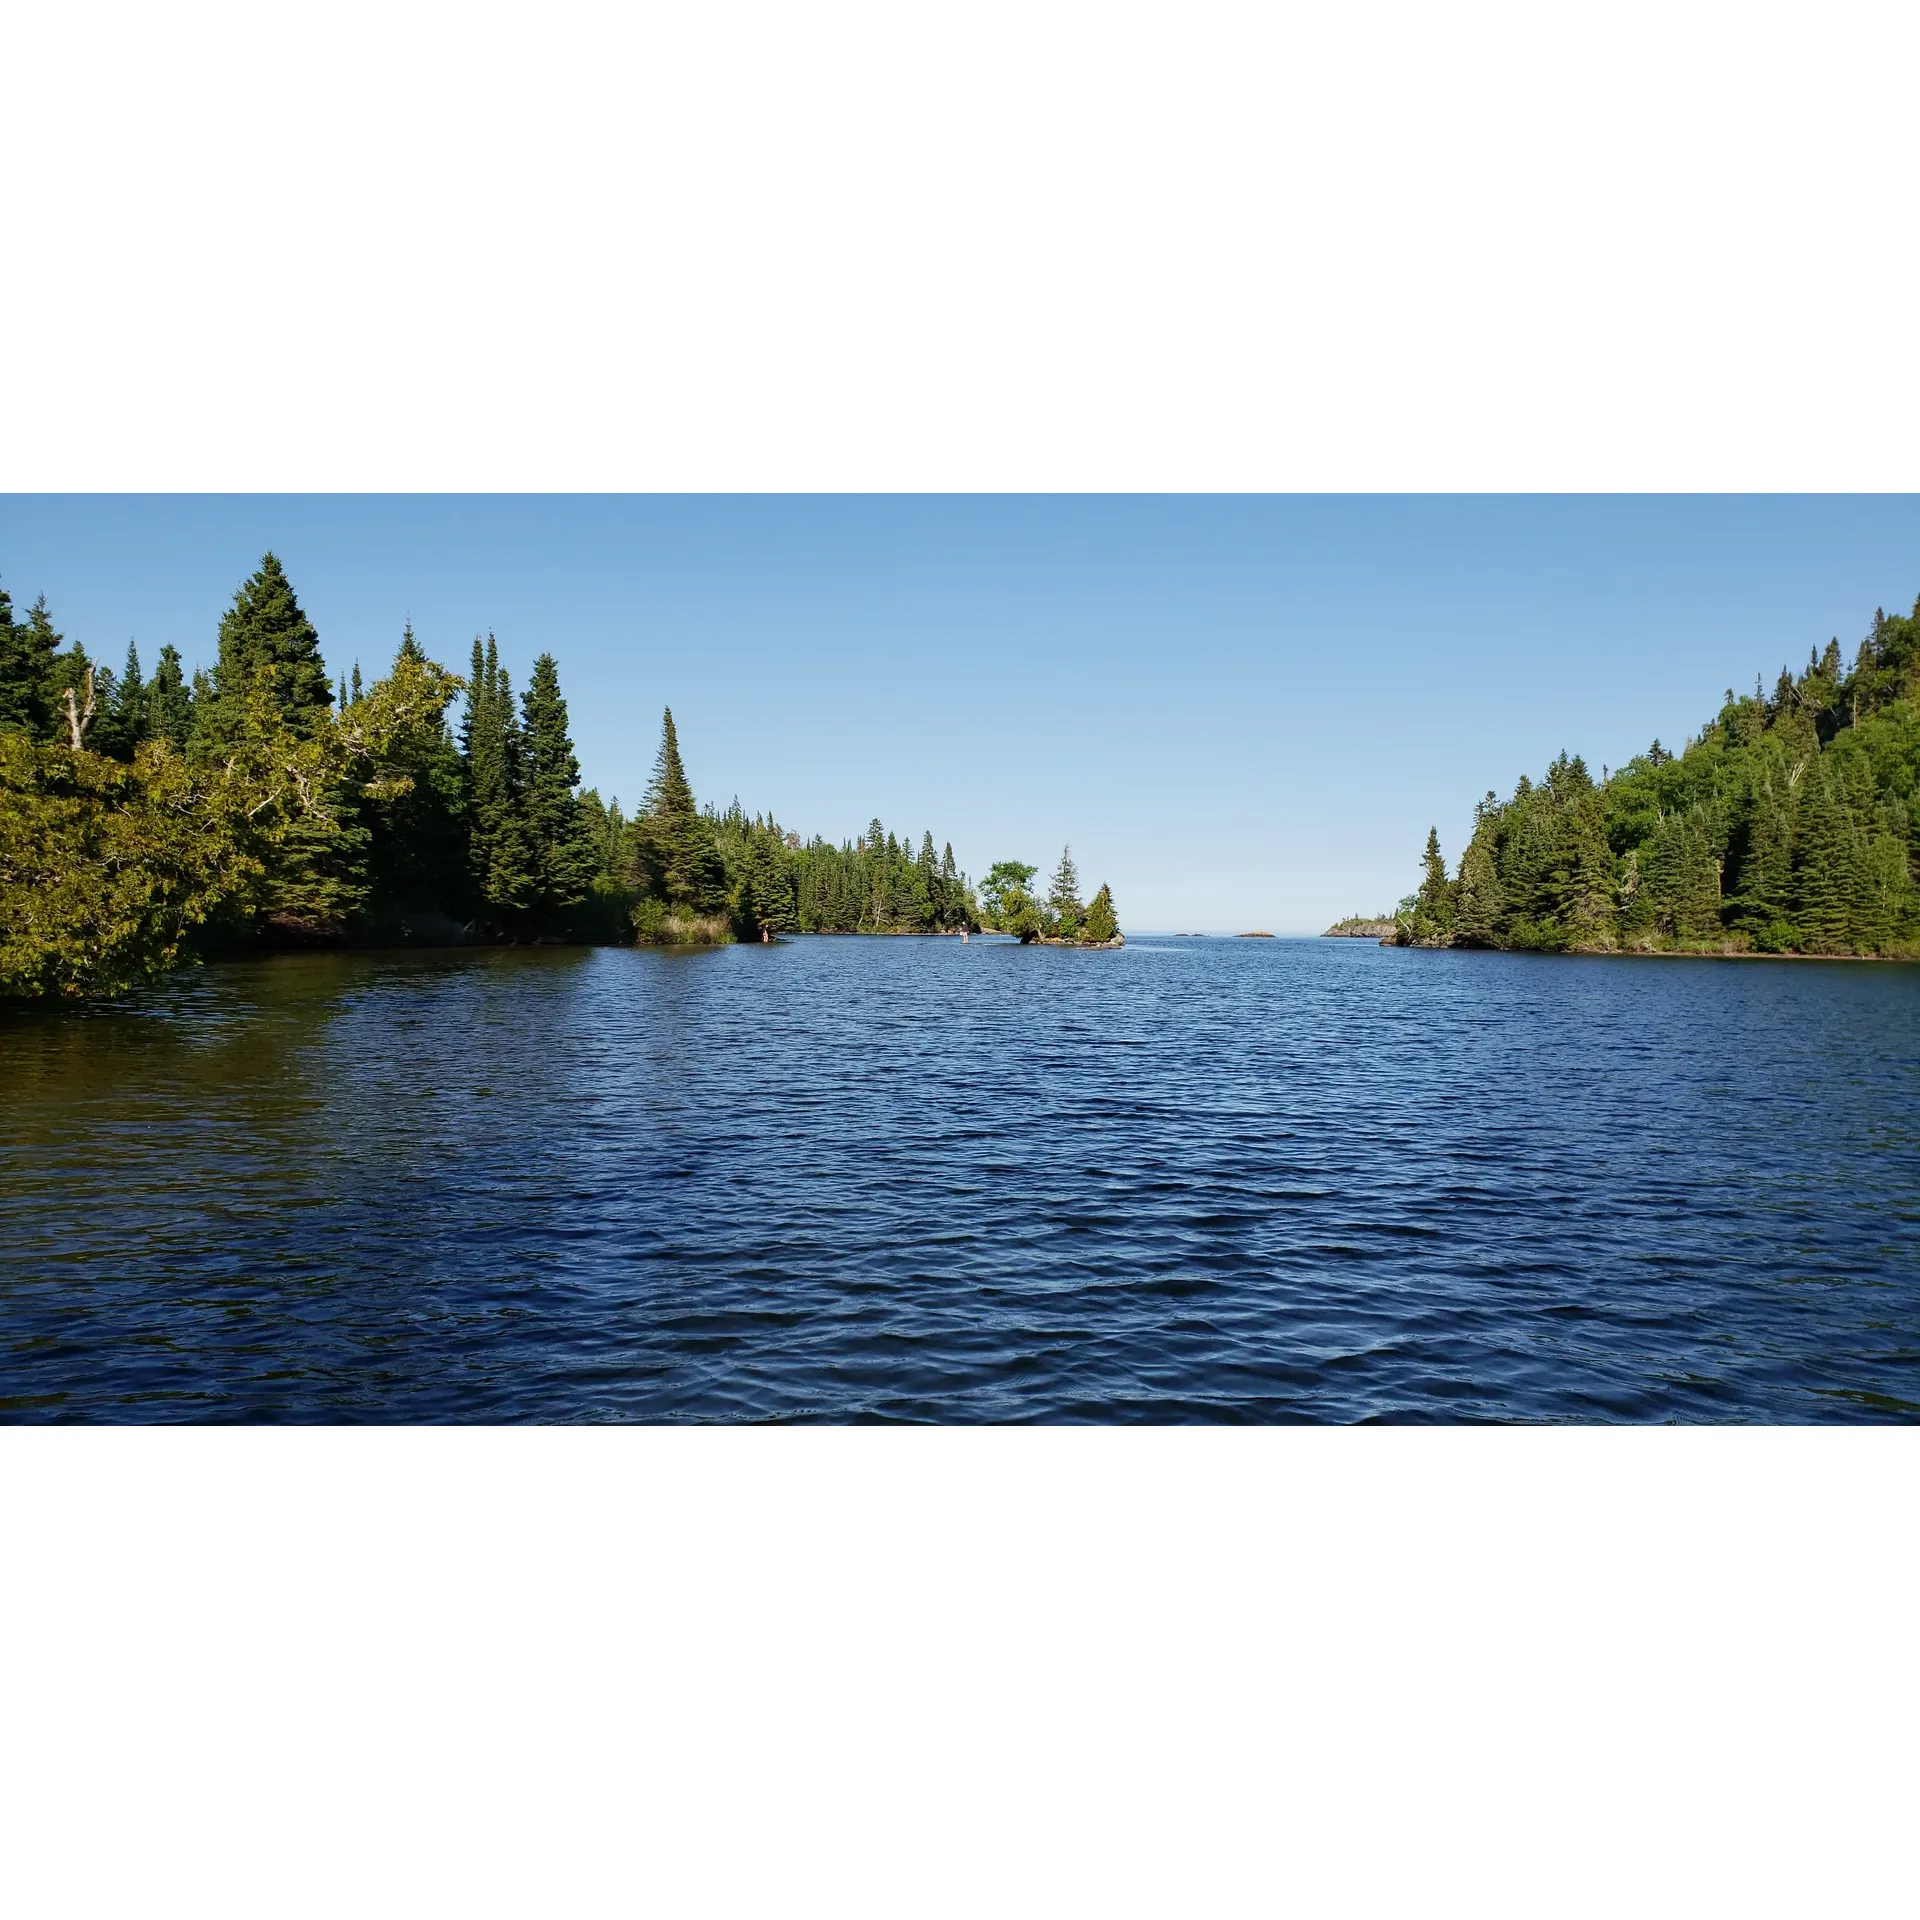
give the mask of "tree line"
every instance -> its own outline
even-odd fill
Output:
[[[1476,808],[1472,837],[1452,875],[1430,829],[1419,888],[1400,903],[1395,938],[1402,945],[1597,951],[1683,951],[1920,957],[1920,607],[1904,619],[1877,612],[1850,665],[1835,638],[1797,676],[1784,667],[1769,695],[1758,678],[1750,697],[1728,691],[1721,709],[1676,756],[1655,742],[1625,767],[1593,779],[1581,758],[1561,753],[1537,785],[1523,775],[1508,801],[1489,792]]]
[[[999,861],[989,871],[981,887],[981,900],[991,925],[1026,942],[1088,946],[1123,945],[1109,886],[1102,884],[1089,904],[1080,900],[1080,881],[1070,846],[1064,848],[1044,897],[1031,891],[1038,869],[1032,865],[1015,861]]]
[[[840,845],[786,831],[771,817],[696,803],[669,708],[650,787],[631,819],[582,781],[555,658],[542,652],[517,696],[492,636],[475,641],[465,680],[430,660],[408,626],[389,672],[365,685],[359,668],[331,682],[314,630],[279,560],[269,552],[220,620],[216,665],[187,678],[171,645],[145,678],[134,646],[117,674],[62,638],[42,598],[20,619],[0,588],[0,996],[117,993],[193,956],[267,942],[378,942],[459,938],[712,944],[791,931],[947,933],[980,927],[980,901],[946,845],[923,832],[917,847],[874,820],[861,838]]]

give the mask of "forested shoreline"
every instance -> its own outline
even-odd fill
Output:
[[[42,597],[20,621],[0,587],[0,998],[116,994],[196,957],[286,946],[490,941],[710,945],[802,932],[952,934],[996,926],[1029,941],[1118,943],[1109,891],[1082,907],[1069,854],[1046,901],[1003,883],[1017,864],[1001,862],[986,904],[930,830],[915,845],[874,820],[857,840],[804,839],[769,815],[697,804],[667,708],[652,783],[633,816],[582,782],[556,659],[542,652],[517,695],[491,635],[474,641],[465,679],[430,659],[408,625],[389,671],[367,685],[358,665],[334,682],[282,563],[269,552],[220,621],[216,665],[187,679],[177,649],[163,646],[149,680],[133,645],[116,673],[61,636]]]
[[[1549,951],[1920,957],[1920,606],[1904,619],[1878,611],[1850,666],[1834,638],[1797,676],[1783,668],[1771,693],[1733,694],[1677,756],[1659,744],[1596,782],[1581,759],[1562,752],[1537,785],[1523,775],[1509,801],[1488,792],[1478,806],[1470,842],[1450,875],[1435,831],[1429,832],[1419,888],[1400,903],[1392,939],[1397,945]]]

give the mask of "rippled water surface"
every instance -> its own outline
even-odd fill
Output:
[[[0,1416],[8,1419],[1839,1420],[1920,1418],[1920,969],[1834,964],[1597,961],[1397,952],[1358,942],[1140,940],[1112,955],[933,940],[808,939],[708,953],[548,950],[283,958],[191,972],[116,1010],[0,1016]]]

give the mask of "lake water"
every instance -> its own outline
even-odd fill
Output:
[[[712,952],[541,950],[291,957],[191,971],[116,1009],[0,1015],[0,1418],[15,1420],[1910,1420],[1920,1417],[1920,968],[1842,964],[1619,961],[1388,951],[1366,942],[1137,939],[1117,954],[1024,949],[996,941],[817,938]]]

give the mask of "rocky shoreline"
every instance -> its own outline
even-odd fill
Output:
[[[1328,928],[1322,937],[1351,938],[1366,938],[1378,940],[1388,940],[1393,938],[1397,930],[1396,922],[1390,918],[1349,917]]]

